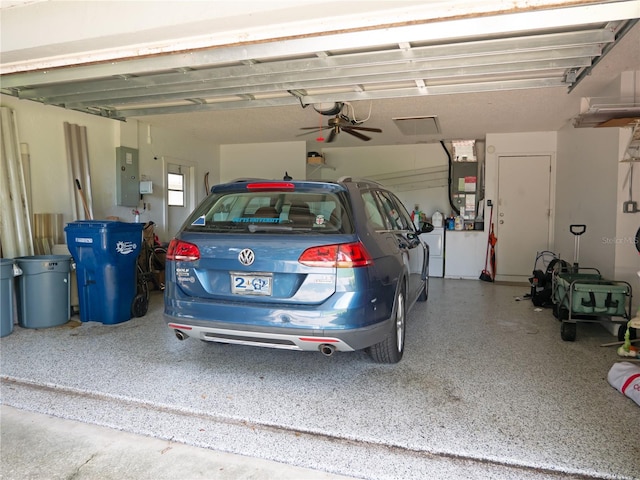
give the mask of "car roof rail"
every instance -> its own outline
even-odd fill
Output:
[[[364,178],[359,178],[348,176],[342,176],[344,177],[340,177],[337,181],[340,183],[363,183],[367,184],[381,187],[386,188],[382,184],[373,180],[368,179]]]

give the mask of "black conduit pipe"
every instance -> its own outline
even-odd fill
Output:
[[[440,143],[448,158],[448,197],[449,203],[452,209],[456,215],[460,213],[459,209],[454,204],[451,193],[452,179],[452,161],[453,163],[452,157],[449,151],[446,147],[444,141],[441,140]]]

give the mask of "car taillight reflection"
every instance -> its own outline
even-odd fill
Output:
[[[355,243],[343,244],[326,245],[310,248],[304,251],[298,260],[301,264],[314,267],[325,267],[348,268],[363,267],[373,264],[373,260],[363,244],[359,242],[353,242]]]
[[[199,248],[194,244],[176,239],[172,239],[168,247],[166,258],[167,260],[184,261],[194,261],[200,258]]]

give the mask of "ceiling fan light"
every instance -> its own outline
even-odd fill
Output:
[[[317,103],[313,104],[313,108],[319,113],[323,115],[336,115],[341,112],[344,105],[342,102],[326,102],[322,103]]]

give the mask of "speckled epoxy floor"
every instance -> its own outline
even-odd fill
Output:
[[[526,286],[505,286],[478,281],[431,279],[429,302],[416,305],[410,314],[405,356],[400,364],[391,366],[373,364],[363,352],[328,356],[176,339],[162,319],[162,297],[155,291],[151,311],[144,317],[113,326],[91,323],[36,330],[19,328],[1,341],[2,402],[6,405],[203,447],[243,454],[360,478],[383,479],[432,478],[494,478],[498,479],[565,478],[570,475],[603,478],[640,478],[640,408],[607,384],[606,375],[617,356],[614,348],[599,345],[617,340],[599,324],[579,324],[577,342],[569,343],[561,341],[559,324],[548,309],[537,313],[529,300],[518,301],[528,290]]]

